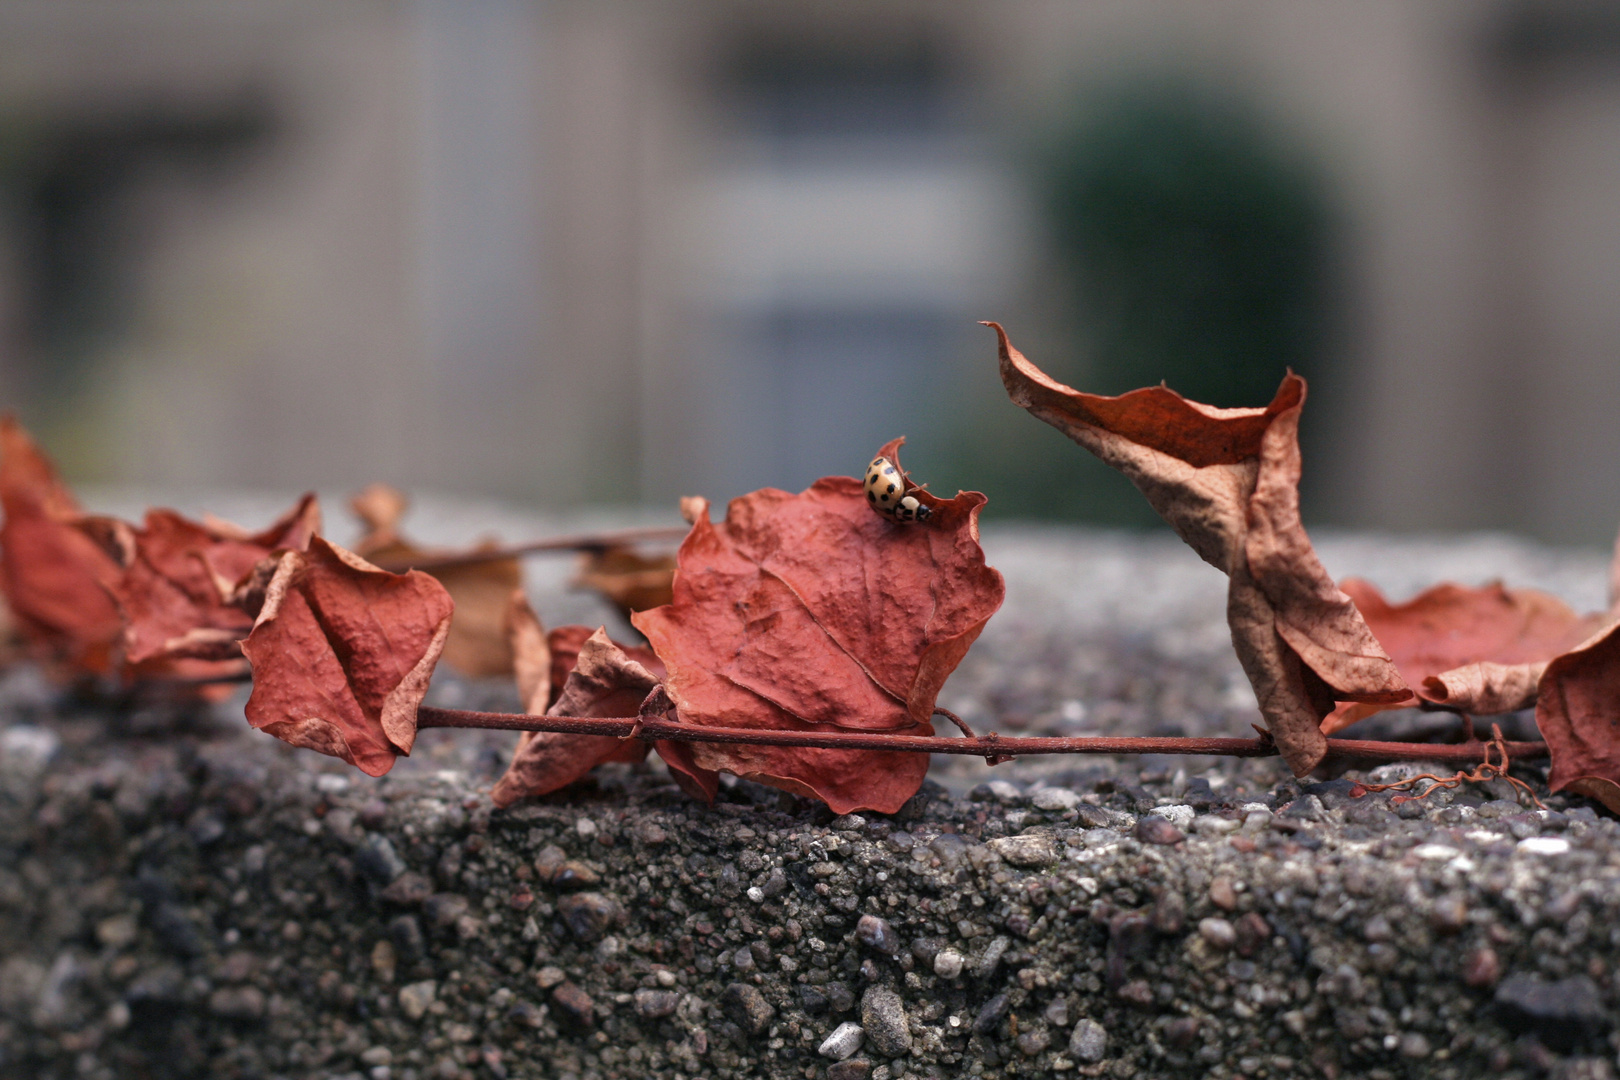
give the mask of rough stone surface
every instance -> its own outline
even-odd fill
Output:
[[[609,766],[564,793],[495,811],[484,794],[511,752],[510,734],[432,731],[381,781],[244,729],[239,705],[187,710],[63,699],[25,667],[0,676],[0,1075],[28,1080],[367,1078],[653,1078],[1057,1076],[1435,1078],[1613,1077],[1620,948],[1620,830],[1579,798],[1548,797],[1537,766],[1519,768],[1553,812],[1526,810],[1498,787],[1469,785],[1392,809],[1387,794],[1350,795],[1367,770],[1303,784],[1270,760],[1033,758],[988,768],[981,758],[940,760],[926,789],[899,813],[844,816],[748,782],[726,783],[712,808],[686,799],[659,766]],[[992,562],[1008,574],[1009,599],[940,699],[980,730],[1241,735],[1255,715],[1221,620],[1226,580],[1173,542],[1059,530],[1000,534],[985,528]],[[1442,577],[1552,588],[1584,611],[1603,606],[1603,558],[1480,542],[1346,540],[1322,548],[1332,573],[1370,575],[1396,599]],[[567,566],[534,589],[547,622],[622,623],[563,587]],[[894,1040],[831,1063],[818,1050],[835,1029],[885,1014]],[[514,710],[515,691],[444,677],[433,689],[437,704]],[[1181,805],[1197,812],[1179,844],[1143,843],[1137,824]],[[1447,720],[1432,714],[1386,714],[1363,737]],[[887,953],[858,936],[863,915],[885,923],[900,947]],[[996,847],[1052,852],[1051,860],[1019,866]],[[1281,813],[1309,796],[1310,815]]]

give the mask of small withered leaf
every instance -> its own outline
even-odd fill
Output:
[[[359,557],[316,536],[306,550],[281,553],[257,620],[241,648],[253,667],[253,690],[246,707],[247,720],[255,727],[295,745],[340,757],[373,776],[388,772],[398,754],[408,754],[414,744],[417,711],[449,632],[452,600],[441,584],[417,570],[398,575],[379,569]]]
[[[665,686],[678,722],[712,726],[801,731],[860,730],[929,736],[937,693],[1004,598],[1002,576],[985,564],[976,524],[985,496],[971,491],[947,500],[927,495],[932,514],[924,523],[901,526],[871,511],[858,478],[829,476],[798,495],[768,488],[732,501],[722,522],[711,523],[705,503],[688,503],[694,526],[679,550],[673,603],[631,617],[670,671]],[[837,813],[866,809],[892,813],[919,788],[929,763],[925,754],[692,743],[684,759],[703,771],[723,770],[825,801]],[[884,448],[898,454],[899,439]]]
[[[389,485],[375,482],[350,498],[349,506],[365,527],[366,533],[355,545],[355,553],[368,557],[398,540],[397,528],[408,506],[408,500],[404,494]]]
[[[453,565],[429,567],[426,571],[442,583],[455,601],[455,612],[442,659],[455,669],[471,677],[490,677],[511,674],[513,661],[505,624],[509,596],[523,585],[523,571],[518,559],[494,559]],[[419,547],[404,537],[398,526],[409,504],[405,495],[386,484],[373,484],[351,498],[350,506],[367,530],[354,549],[362,557],[387,566],[403,568],[419,562],[430,562],[496,548],[496,542],[487,539],[467,551]]]
[[[645,555],[626,545],[613,545],[605,548],[586,552],[574,581],[574,586],[592,589],[601,594],[628,619],[630,613],[668,604],[673,598],[672,585],[676,562],[672,555]]]
[[[1280,752],[1298,776],[1310,771],[1325,755],[1328,744],[1318,725],[1338,701],[1390,703],[1409,700],[1413,694],[1348,597],[1334,583],[1320,563],[1300,520],[1297,489],[1301,470],[1297,426],[1305,395],[1305,380],[1289,373],[1271,403],[1263,408],[1222,409],[1190,401],[1161,385],[1110,398],[1080,392],[1053,380],[1016,351],[999,325],[987,323],[998,335],[1001,378],[1012,401],[1065,434],[1128,477],[1166,521],[1204,560],[1229,575],[1228,618],[1235,649]]]
[[[641,761],[648,749],[641,739],[548,732],[525,732],[510,764],[491,794],[496,805],[505,807],[523,797],[543,795],[573,783],[598,765],[610,761]],[[551,715],[583,717],[634,717],[648,694],[658,684],[660,675],[629,656],[598,628],[582,642],[555,702],[549,709]],[[532,713],[546,713],[545,697],[549,696],[550,646],[527,602],[514,595],[510,623],[526,709]]]

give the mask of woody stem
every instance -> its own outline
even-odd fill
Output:
[[[1232,738],[1110,737],[929,737],[877,732],[812,732],[708,727],[656,718],[588,718],[476,712],[423,706],[418,711],[418,728],[480,728],[620,737],[633,735],[647,741],[676,741],[1006,757],[1046,754],[1177,754],[1261,757],[1277,755],[1271,740]],[[1477,741],[1445,744],[1328,739],[1328,752],[1331,757],[1372,761],[1421,760],[1479,762],[1485,745]],[[1512,759],[1519,760],[1547,757],[1545,742],[1514,742],[1503,744]]]
[[[638,528],[551,538],[513,545],[495,546],[447,555],[423,554],[417,557],[379,560],[378,564],[381,568],[397,572],[413,569],[429,571],[455,568],[516,558],[524,555],[551,552],[597,550],[640,542],[674,541],[683,539],[690,531],[688,526]]]

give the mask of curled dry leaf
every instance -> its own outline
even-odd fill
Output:
[[[1543,739],[1547,742],[1552,762],[1547,782],[1552,791],[1569,790],[1595,799],[1620,814],[1620,626],[1611,626],[1549,662],[1541,679],[1535,717]]]
[[[214,520],[199,525],[170,510],[150,510],[141,529],[128,529],[128,552],[123,572],[111,590],[125,619],[124,642],[126,660],[135,664],[163,658],[218,660],[241,655],[237,642],[252,629],[253,616],[233,602],[235,589],[272,551],[304,549],[320,527],[319,509],[313,494],[306,495],[290,511],[262,532],[253,535],[231,524]]]
[[[664,674],[664,666],[650,650],[611,643],[604,631],[581,626],[558,627],[548,635],[522,593],[517,591],[511,599],[508,622],[519,688],[526,712],[538,715],[617,717],[638,715],[642,705]],[[492,792],[493,802],[504,807],[522,798],[550,793],[578,780],[597,765],[612,761],[635,762],[644,759],[648,745],[641,740],[558,733],[522,733],[512,761]],[[701,797],[713,797],[715,777],[700,774],[666,743],[658,743],[658,749],[670,762],[675,778],[691,792],[695,784]]]
[[[1192,402],[1161,385],[1110,398],[1081,392],[1052,380],[1013,348],[1000,325],[988,323],[998,334],[1001,377],[1013,402],[1059,430],[1128,477],[1172,528],[1206,561],[1229,575],[1228,618],[1235,649],[1280,752],[1298,776],[1319,764],[1328,749],[1319,725],[1338,700],[1389,703],[1410,700],[1411,691],[1350,600],[1333,582],[1315,554],[1300,519],[1297,488],[1301,469],[1297,433],[1305,381],[1288,374],[1270,405],[1263,408],[1222,409]]]
[[[593,589],[602,594],[627,618],[633,612],[645,610],[671,602],[675,560],[671,555],[647,556],[626,545],[614,545],[585,553],[574,581],[575,586]]]
[[[660,677],[633,659],[597,629],[582,643],[555,703],[548,708],[550,659],[545,636],[526,602],[514,607],[515,650],[518,670],[529,674],[524,708],[532,714],[587,717],[633,716]],[[523,733],[513,759],[491,793],[496,806],[507,806],[521,798],[547,794],[575,782],[601,763],[615,761],[638,762],[646,756],[647,744],[639,739],[543,732]]]
[[[1499,582],[1476,588],[1447,583],[1438,585],[1401,604],[1391,605],[1375,586],[1358,578],[1341,583],[1406,680],[1422,699],[1470,714],[1485,715],[1515,711],[1535,703],[1538,683],[1549,661],[1588,638],[1608,620],[1604,614],[1579,615],[1558,598],[1538,590],[1504,588]],[[1402,704],[1343,703],[1322,724],[1329,735],[1381,710]]]
[[[11,611],[32,652],[61,673],[104,673],[110,670],[123,622],[107,590],[122,573],[117,560],[92,536],[78,526],[83,519],[77,503],[48,460],[14,417],[0,417],[0,505],[5,513],[0,532],[0,579]]]
[[[449,639],[444,650],[444,660],[461,673],[478,678],[511,674],[514,665],[505,625],[508,598],[523,585],[522,564],[514,558],[430,568],[426,571],[442,583],[454,600],[455,610]],[[386,566],[404,568],[416,562],[441,559],[469,552],[422,548],[405,539],[397,527],[409,503],[403,494],[386,485],[375,483],[351,498],[350,506],[368,530],[354,548],[363,557]],[[484,541],[471,551],[487,550],[499,546],[493,541]]]
[[[976,524],[985,496],[971,491],[946,501],[922,492],[933,512],[928,522],[898,526],[867,506],[859,479],[832,476],[797,494],[767,488],[733,501],[720,524],[710,523],[706,503],[690,502],[694,526],[679,550],[673,603],[631,617],[669,669],[666,690],[680,722],[714,726],[805,731],[849,729],[927,735],[938,691],[1004,598],[1001,574],[985,565]],[[929,759],[919,754],[693,743],[687,746],[693,766],[710,771],[723,770],[825,801],[837,813],[866,809],[892,813],[920,787]],[[900,439],[883,449],[897,455]]]
[[[452,602],[444,587],[417,570],[398,575],[379,569],[359,557],[316,536],[306,550],[281,553],[254,626],[241,648],[253,666],[253,690],[245,710],[250,724],[290,743],[340,757],[373,776],[388,772],[397,755],[410,753],[416,733],[416,713],[449,632]]]

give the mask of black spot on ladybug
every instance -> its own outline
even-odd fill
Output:
[[[884,502],[888,502],[890,498],[890,494],[885,494],[880,496],[880,500]]]
[[[896,489],[896,484],[890,483],[887,488],[888,493],[893,493]]]

